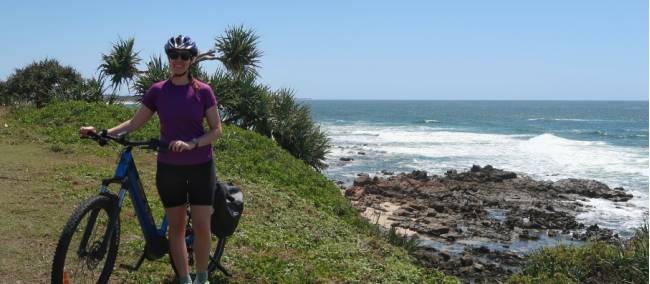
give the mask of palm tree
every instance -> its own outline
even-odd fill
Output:
[[[108,55],[102,54],[103,63],[99,66],[100,74],[110,78],[114,93],[119,86],[126,84],[127,88],[131,86],[129,85],[140,72],[137,67],[141,60],[138,56],[139,52],[134,51],[134,38],[130,38],[126,40],[119,39],[117,43],[114,43],[111,51]],[[112,103],[113,97],[109,99],[109,103]]]
[[[259,65],[262,52],[257,46],[259,37],[255,34],[254,30],[245,28],[241,25],[237,26],[232,26],[227,28],[224,35],[217,37],[214,48],[204,53],[198,55],[195,61],[197,63],[204,60],[217,60],[221,61],[227,71],[235,77],[240,77],[244,75],[251,74],[256,77],[258,74],[256,69]],[[221,55],[215,56],[217,51]]]

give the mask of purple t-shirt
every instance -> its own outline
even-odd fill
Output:
[[[173,85],[170,79],[153,84],[143,97],[142,102],[144,106],[157,113],[160,119],[160,141],[167,143],[175,140],[190,141],[204,134],[203,122],[206,110],[216,104],[217,100],[210,86],[202,82],[198,82],[200,87],[198,91],[193,88],[191,83],[186,85]],[[177,165],[191,165],[200,164],[212,160],[212,145],[204,145],[193,150],[181,152],[163,151],[158,152],[158,161],[166,164]]]

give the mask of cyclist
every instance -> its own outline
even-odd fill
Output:
[[[169,221],[169,238],[171,254],[180,279],[180,284],[193,283],[189,275],[188,260],[185,238],[186,204],[190,203],[192,215],[192,227],[195,235],[194,246],[197,273],[194,283],[208,283],[207,272],[211,240],[210,231],[210,218],[212,210],[212,200],[215,175],[211,142],[222,135],[220,118],[217,109],[217,100],[210,86],[192,77],[190,70],[192,64],[198,53],[196,43],[188,36],[179,35],[169,39],[165,45],[165,51],[168,58],[172,76],[166,80],[153,84],[142,99],[142,105],[132,118],[108,130],[108,135],[134,131],[140,128],[157,112],[160,119],[160,140],[169,144],[170,151],[159,151],[157,160],[156,185]],[[93,126],[80,127],[80,134],[84,136],[91,131],[97,131]],[[210,129],[206,132],[203,127],[203,119],[206,118]]]

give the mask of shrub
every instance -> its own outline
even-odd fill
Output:
[[[73,89],[77,88],[85,82],[79,73],[73,68],[69,66],[63,66],[55,59],[45,59],[40,61],[32,63],[24,68],[18,69],[11,75],[10,75],[5,83],[3,99],[3,103],[17,103],[21,102],[34,103],[39,109],[51,101],[54,93],[61,92],[68,92]]]
[[[323,169],[327,166],[323,161],[330,148],[329,140],[325,134],[312,120],[309,107],[305,105],[298,104],[293,97],[294,92],[290,89],[281,89],[273,94],[272,99],[270,125],[272,136],[277,143],[292,154],[317,170]]]
[[[510,278],[507,283],[648,283],[648,229],[647,224],[636,231],[635,237],[617,244],[609,244],[601,242],[592,243],[582,247],[561,246],[554,248],[546,248],[531,256],[530,261],[521,273]]]
[[[10,99],[8,94],[6,91],[6,84],[4,81],[0,81],[0,106],[5,106],[10,104]]]
[[[52,101],[56,100],[61,101],[77,101],[96,102],[103,101],[106,91],[105,82],[104,77],[100,76],[99,78],[92,78],[84,81],[80,84],[75,85],[64,88],[57,88],[51,89],[49,95]]]
[[[270,131],[268,122],[269,116],[270,92],[268,87],[261,84],[256,83],[255,78],[252,74],[249,74],[236,77],[232,74],[217,70],[213,75],[208,78],[207,83],[212,87],[215,94],[219,99],[222,115],[222,120],[228,124],[233,124],[246,129],[253,130],[265,136],[270,136]]]

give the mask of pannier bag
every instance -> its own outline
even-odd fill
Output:
[[[244,207],[243,198],[243,194],[240,188],[232,185],[231,183],[217,182],[215,189],[213,203],[213,208],[214,210],[211,217],[211,229],[212,233],[220,238],[226,237],[233,234],[239,222]]]

